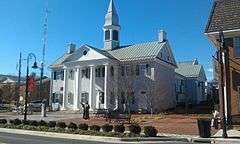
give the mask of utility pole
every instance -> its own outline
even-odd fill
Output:
[[[45,58],[45,54],[47,42],[47,30],[48,26],[47,28],[48,20],[48,1],[46,1],[45,16],[43,28],[43,35],[44,33],[43,41],[42,56],[42,60],[40,68],[40,79],[39,96],[42,97],[43,91],[43,82],[44,72]]]
[[[22,59],[22,53],[20,52],[19,62],[18,67],[18,77],[17,90],[17,100],[16,105],[19,106],[20,91],[21,77],[21,73]]]
[[[225,98],[227,93],[225,92],[225,88],[226,84],[225,86],[226,82],[225,84],[226,78],[226,71],[224,71],[225,69],[224,62],[225,64],[225,41],[223,32],[221,32],[223,31],[219,32],[220,43],[221,43],[220,47],[219,56],[219,60],[221,72],[221,92],[222,98],[221,96],[222,100],[221,98],[222,104],[222,120],[223,126],[222,124],[223,130],[222,137],[225,138],[229,137],[227,135],[227,129],[226,124],[227,126],[226,119],[226,111],[225,107],[227,98]]]

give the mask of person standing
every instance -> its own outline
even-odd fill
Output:
[[[87,120],[90,119],[89,115],[89,111],[90,107],[88,103],[88,102],[84,103],[81,103],[83,110],[83,119]]]
[[[85,118],[86,120],[91,118],[89,116],[89,111],[90,107],[88,103],[88,101],[85,105]]]

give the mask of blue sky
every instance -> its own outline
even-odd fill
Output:
[[[214,52],[214,48],[208,40],[204,33],[205,26],[212,6],[213,0],[127,0],[115,0],[115,4],[120,18],[120,23],[122,28],[121,33],[121,45],[139,43],[157,40],[158,31],[162,29],[166,31],[174,54],[177,61],[182,61],[191,60],[197,58],[201,64],[203,64],[208,78],[212,78],[211,70],[212,64],[211,57]],[[99,48],[103,48],[103,35],[102,28],[104,21],[104,17],[108,7],[109,0],[49,0],[49,7],[48,42],[46,53],[46,64],[48,65],[65,52],[67,44],[71,42],[76,43],[78,47],[83,44],[88,44]],[[0,0],[0,46],[1,50],[0,57],[0,73],[5,74],[17,74],[16,65],[20,50],[25,58],[29,52],[35,53],[40,62],[41,57],[43,32],[44,12],[45,0]],[[26,71],[23,68],[23,73]]]

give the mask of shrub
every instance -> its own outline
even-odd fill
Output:
[[[21,120],[17,119],[13,119],[15,120],[10,120],[10,123],[14,125],[18,125],[22,124]]]
[[[0,119],[0,124],[7,124],[7,120],[5,119]]]
[[[39,124],[37,121],[33,120],[31,120],[29,124],[29,125],[34,126],[38,126]]]
[[[64,128],[63,129],[67,127],[65,123],[66,122],[58,122],[56,125],[56,127],[60,128]]]
[[[79,124],[78,127],[80,130],[88,130],[88,125],[86,124]]]
[[[129,127],[129,129],[130,133],[135,134],[140,134],[141,132],[141,127],[137,124],[131,124]]]
[[[144,132],[145,136],[150,137],[156,137],[158,132],[156,128],[152,126],[145,126],[144,128]]]
[[[114,128],[114,132],[119,133],[124,133],[125,129],[125,126],[122,124],[117,124],[119,125],[115,125]]]
[[[26,125],[30,125],[30,121],[28,120],[22,120],[22,124]]]
[[[98,131],[96,132],[100,131],[101,127],[97,125],[92,125],[91,127],[90,125],[90,130],[94,131]]]
[[[102,126],[103,133],[104,132],[111,132],[113,130],[113,126],[108,124],[106,124]]]
[[[56,121],[49,121],[48,126],[48,127],[53,128],[56,126]]]
[[[77,129],[77,125],[76,124],[71,122],[68,126],[68,129],[72,129],[76,130]]]
[[[39,126],[47,126],[47,123],[45,121],[41,120],[40,122],[39,120]]]

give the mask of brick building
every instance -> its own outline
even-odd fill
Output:
[[[205,33],[217,49],[219,52],[220,46],[220,32],[223,32],[225,45],[224,48],[226,48],[225,55],[226,59],[224,59],[224,65],[226,66],[225,73],[226,75],[224,87],[224,91],[226,98],[225,98],[227,103],[225,105],[227,118],[229,123],[235,124],[240,122],[240,0],[215,0],[206,28]],[[218,63],[216,70],[218,78],[216,78],[221,86],[221,75],[220,70],[220,66]],[[221,99],[222,93],[221,94],[221,87],[219,92],[220,100],[220,106],[223,106]]]

